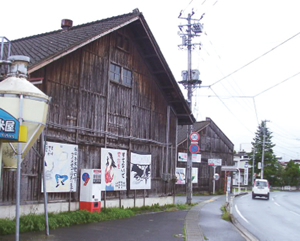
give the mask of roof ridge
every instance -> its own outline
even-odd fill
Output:
[[[113,19],[121,18],[127,16],[131,15],[135,16],[135,15],[137,16],[141,14],[141,12],[136,12],[138,11],[133,10],[133,12],[128,13],[120,15],[113,16],[108,18],[98,20],[90,22],[77,25],[72,27],[70,30],[77,29],[98,23],[112,20]],[[53,34],[56,33],[65,31],[67,30],[59,29],[57,30],[56,30],[39,34],[34,35],[21,38],[13,40],[10,42],[15,42],[22,41],[33,38],[40,37]]]

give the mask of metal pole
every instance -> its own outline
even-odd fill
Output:
[[[190,83],[191,79],[191,14],[188,14],[188,31],[187,29],[188,37],[188,71],[187,75],[188,87],[188,104],[191,110],[192,104],[192,88]],[[192,154],[189,149],[189,147],[191,144],[191,142],[189,138],[187,138],[188,147],[188,151],[187,170],[187,198],[186,203],[191,205],[192,201]],[[192,125],[188,125],[188,135],[190,135],[192,131]]]
[[[238,161],[238,169],[239,173],[238,182],[238,194],[240,194],[240,179],[241,175],[240,170],[240,158]]]
[[[255,168],[254,170],[255,162],[255,148],[253,148],[253,155],[252,160],[253,158],[252,167],[252,186],[254,183],[254,174]]]
[[[214,171],[213,174],[213,194],[215,194],[215,174],[216,166],[213,166]]]
[[[2,172],[1,174],[2,170],[2,143],[0,140],[0,192],[2,187],[1,185],[2,181],[1,183],[1,176]]]
[[[22,147],[20,141],[17,146],[17,179],[16,186],[17,184],[16,193],[16,229],[15,240],[18,241],[19,241],[19,228],[20,210],[20,198],[21,180],[21,167],[22,151]],[[23,95],[20,95],[20,99],[19,116],[18,121],[19,119],[19,125],[22,125],[23,123],[22,115],[23,113]]]
[[[46,236],[49,236],[49,231],[48,214],[48,210],[47,206],[48,198],[46,186],[46,177],[45,162],[44,158],[45,154],[45,145],[44,134],[44,130],[41,135],[41,147],[43,159],[42,158],[43,172],[43,182],[44,200],[44,205],[45,221],[45,225],[46,227],[45,232]]]
[[[265,129],[266,121],[263,121],[264,124],[263,129],[263,138],[262,153],[262,160],[261,175],[261,179],[263,179],[264,175],[264,157],[265,141]]]

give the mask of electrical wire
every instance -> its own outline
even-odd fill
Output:
[[[291,76],[284,80],[278,83],[263,91],[255,95],[254,97],[256,97],[268,91],[269,90],[270,90],[275,87],[291,79],[300,74],[300,72],[297,73],[292,76]]]
[[[246,64],[238,69],[229,74],[217,81],[210,85],[212,86],[216,84],[225,79],[241,70],[251,64],[255,62],[259,59],[263,57],[276,49],[286,43],[300,34],[300,32],[298,32],[298,33],[289,38],[276,46],[271,49],[258,57],[251,61]]]
[[[220,97],[219,99],[219,97],[214,90],[210,87],[211,90],[216,96],[226,108],[239,122],[251,133],[253,133],[253,131],[249,130],[248,127],[243,124],[244,123],[240,121],[240,120],[229,108],[222,100]]]

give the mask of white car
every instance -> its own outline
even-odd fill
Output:
[[[254,183],[254,185],[252,189],[252,199],[253,199],[258,196],[261,197],[266,197],[269,201],[270,189],[269,183],[267,179],[256,179]]]

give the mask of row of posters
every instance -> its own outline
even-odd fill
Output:
[[[51,142],[46,142],[45,159],[45,172],[47,192],[76,192],[77,188],[78,150],[78,145],[66,144]],[[103,190],[110,191],[118,191],[127,190],[126,174],[127,166],[127,151],[118,149],[102,148],[101,151],[101,164],[102,170],[101,181]],[[131,152],[130,156],[131,160],[130,165],[130,190],[136,190],[151,189],[151,154],[140,154]],[[176,174],[177,180],[176,184],[185,184],[185,168],[176,168]],[[198,168],[192,168],[192,183],[198,183]],[[201,155],[197,154],[193,155],[193,162],[201,162]],[[184,162],[187,158],[187,153],[179,153],[179,159]]]
[[[78,161],[78,145],[66,144],[51,142],[47,142],[45,152],[45,166],[46,188],[47,192],[76,192]],[[127,151],[125,150],[102,148],[101,151],[101,164],[102,170],[101,181],[103,190],[110,191],[116,191],[127,190],[126,176],[127,162]],[[131,152],[130,175],[130,189],[134,190],[151,189],[151,154],[139,154]],[[44,188],[42,187],[42,193]]]
[[[104,167],[104,169],[102,177],[103,189],[107,191],[118,191],[127,189],[126,178],[127,151],[114,149],[102,148],[101,153],[101,161],[102,171]],[[130,190],[151,189],[151,154],[139,154],[131,152],[130,175]]]
[[[188,154],[183,152],[179,152],[178,155],[178,161],[181,162],[187,162]],[[195,163],[201,163],[201,154],[192,154],[192,162]]]

